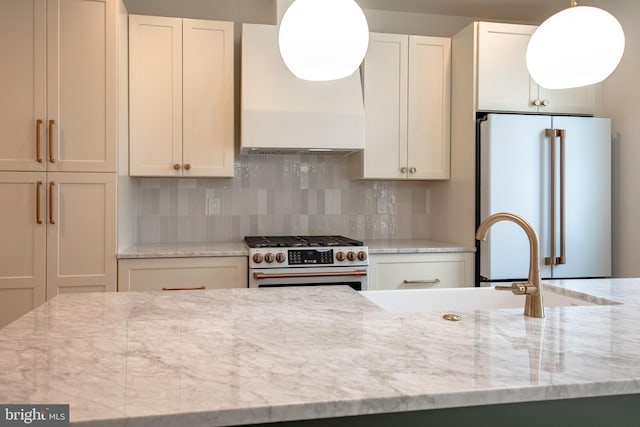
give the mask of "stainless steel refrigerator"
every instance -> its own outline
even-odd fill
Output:
[[[541,278],[570,278],[607,277],[611,275],[611,123],[607,118],[505,114],[489,114],[479,122],[478,154],[479,158],[479,221],[494,213],[506,211],[520,215],[532,225],[539,238]],[[502,221],[492,226],[488,237],[479,247],[480,258],[479,269],[480,281],[520,280],[527,277],[529,258],[529,245],[525,233],[516,224]]]

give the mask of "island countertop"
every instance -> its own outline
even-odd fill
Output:
[[[0,401],[4,403],[70,403],[71,424],[98,426],[205,426],[230,425],[505,403],[640,393],[640,310],[640,279],[553,281],[549,282],[568,293],[579,292],[624,303],[615,305],[546,308],[546,319],[524,318],[521,309],[464,312],[461,322],[446,322],[440,312],[401,314],[386,313],[349,287],[257,289],[233,289],[175,292],[62,294],[0,330]]]

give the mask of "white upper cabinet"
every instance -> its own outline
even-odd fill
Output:
[[[0,92],[4,95],[0,107],[0,127],[3,131],[3,142],[0,146],[0,170],[25,171],[67,171],[116,172],[115,107],[115,22],[112,1],[96,0],[3,0],[0,6],[0,37],[7,42],[0,44],[0,55],[3,59],[3,65],[0,69]]]
[[[233,23],[150,16],[131,15],[129,19],[130,91],[130,176],[175,176],[232,177],[234,156]]]
[[[525,112],[594,114],[596,109],[596,95],[595,86],[558,90],[549,90],[538,86],[528,73],[525,59],[528,42],[536,27],[527,25],[479,22],[477,26],[477,111],[502,111]]]
[[[363,64],[363,74],[365,117],[365,151],[355,154],[355,178],[394,179],[449,179],[450,117],[450,39],[393,34],[371,33],[368,51]]]

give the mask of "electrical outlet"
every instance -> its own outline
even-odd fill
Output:
[[[207,215],[219,215],[221,212],[220,199],[216,197],[209,197],[207,200]]]

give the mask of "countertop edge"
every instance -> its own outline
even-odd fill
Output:
[[[119,427],[125,424],[131,427],[145,427],[159,423],[169,425],[199,425],[222,426],[299,421],[340,417],[358,416],[458,408],[472,406],[483,406],[613,396],[621,396],[640,392],[637,382],[632,380],[623,380],[592,384],[579,383],[561,386],[547,385],[531,387],[479,390],[411,396],[394,396],[356,401],[303,403],[290,405],[227,409],[213,411],[193,412],[94,420],[75,420],[72,425],[87,427]]]
[[[249,256],[249,249],[242,243],[233,242],[229,243],[213,243],[171,243],[134,245],[121,251],[116,255],[117,259],[171,258],[208,257],[243,256]],[[430,240],[417,239],[419,240],[404,239],[402,240],[377,240],[363,241],[369,250],[369,254],[400,254],[423,253],[476,253],[476,248],[474,247]]]

